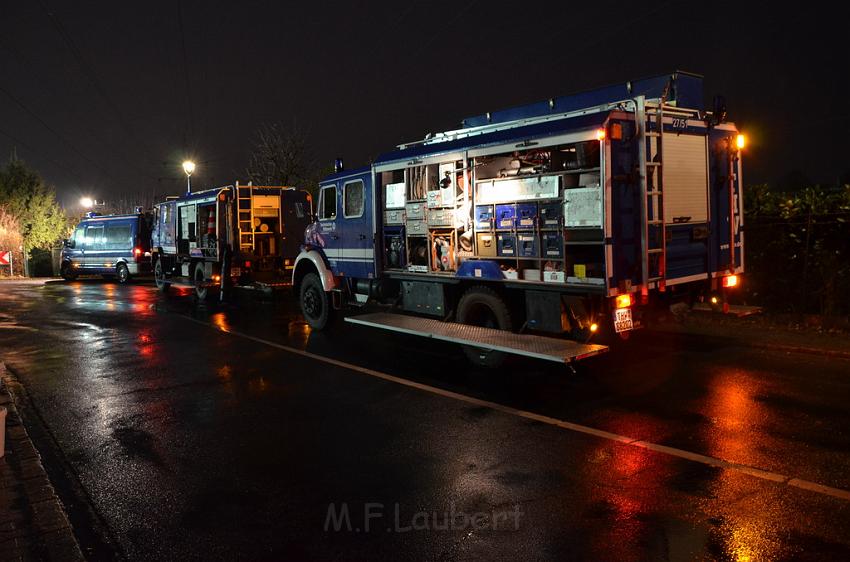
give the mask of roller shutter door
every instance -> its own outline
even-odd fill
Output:
[[[663,143],[663,163],[664,217],[666,223],[683,222],[706,222],[708,218],[707,207],[708,180],[707,175],[707,141],[705,136],[664,134]]]

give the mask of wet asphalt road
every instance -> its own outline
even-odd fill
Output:
[[[643,333],[622,350],[585,362],[576,376],[550,364],[518,359],[499,373],[472,370],[454,346],[342,324],[329,333],[311,334],[286,300],[277,304],[195,305],[189,296],[160,296],[143,280],[124,287],[91,279],[73,283],[0,283],[0,356],[21,385],[22,413],[90,557],[177,558],[457,560],[693,560],[850,560],[850,500],[784,484],[792,477],[850,491],[850,361],[747,349],[726,341]],[[483,406],[476,399],[783,475],[782,483],[653,450],[648,450]],[[459,394],[446,396],[383,378],[380,374]],[[257,339],[309,352],[301,356]],[[456,521],[446,529],[446,512]],[[367,367],[370,374],[346,366]]]

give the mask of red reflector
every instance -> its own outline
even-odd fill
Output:
[[[722,281],[722,286],[726,288],[730,288],[738,286],[738,275],[731,275],[723,278]]]
[[[612,123],[610,126],[610,138],[613,140],[622,140],[623,134],[622,125],[618,123]]]

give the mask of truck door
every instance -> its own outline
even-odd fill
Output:
[[[369,175],[359,178],[344,181],[342,189],[342,210],[343,214],[342,225],[342,263],[341,268],[347,277],[364,278],[373,278],[375,273],[374,246],[374,239],[372,226],[371,183]]]
[[[318,238],[315,242],[322,248],[334,274],[339,274],[342,243],[338,221],[338,195],[338,185],[334,183],[320,185],[319,202],[317,212],[319,227]]]

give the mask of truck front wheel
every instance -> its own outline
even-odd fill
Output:
[[[510,312],[507,306],[497,293],[488,287],[477,286],[471,288],[465,292],[458,303],[457,312],[457,319],[459,323],[495,329],[510,331],[512,327]],[[469,346],[463,346],[464,352],[470,361],[477,365],[489,368],[495,368],[501,365],[506,358],[506,353],[491,349]]]
[[[306,322],[315,330],[322,330],[326,327],[331,315],[331,304],[329,296],[324,290],[321,281],[316,273],[311,272],[305,275],[301,282],[300,289],[300,302],[301,310]]]

